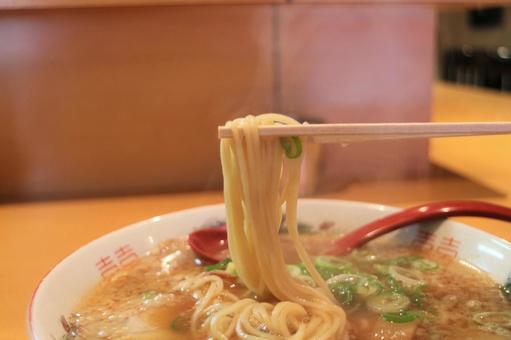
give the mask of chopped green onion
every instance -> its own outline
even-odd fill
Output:
[[[351,306],[354,301],[354,295],[355,287],[353,284],[346,282],[336,282],[329,286],[332,293],[339,303],[345,306]]]
[[[344,274],[355,274],[358,272],[355,268],[351,267],[343,268],[345,269],[339,268],[322,267],[317,265],[315,266],[321,277],[325,280],[327,280],[337,275]]]
[[[412,264],[413,262],[418,260],[421,259],[419,256],[401,256],[399,257],[383,261],[383,263],[389,265],[393,265],[406,266]]]
[[[303,274],[302,269],[300,266],[296,265],[287,265],[287,269],[290,275],[294,277],[297,277]]]
[[[374,264],[373,267],[379,274],[388,274],[389,266],[390,265],[378,264]]]
[[[411,291],[410,296],[411,299],[414,304],[421,308],[424,308],[427,301],[427,296],[422,292],[423,286],[417,286]]]
[[[510,302],[511,302],[511,282],[508,283],[500,287],[501,292],[506,299]]]
[[[434,261],[427,259],[419,259],[412,262],[412,267],[413,267],[420,270],[421,271],[428,271],[433,270],[438,268],[438,263]]]
[[[386,281],[391,291],[395,293],[400,293],[400,294],[404,292],[404,290],[400,283],[393,277],[390,275],[388,275],[384,278],[386,278]]]
[[[294,265],[301,269],[302,274],[306,275],[310,275],[308,271],[303,263],[299,263]]]
[[[360,280],[357,284],[357,294],[365,298],[366,297],[380,293],[383,289],[383,285],[382,284],[379,280],[372,278],[364,277],[364,278]]]
[[[230,275],[233,276],[237,276],[237,273],[236,268],[234,262],[229,262],[226,267],[225,271]]]
[[[407,308],[410,303],[409,297],[398,293],[389,292],[378,295],[372,296],[367,300],[367,307],[371,310],[377,313],[398,313],[403,311]]]
[[[295,277],[304,284],[311,287],[317,287],[317,285],[314,280],[310,276],[306,275],[300,275]]]
[[[511,338],[511,331],[502,327],[492,324],[487,324],[489,325],[480,326],[481,329],[486,331],[489,332],[499,335],[508,339]]]
[[[351,263],[338,257],[332,256],[317,256],[315,260],[315,265],[321,267],[333,268],[340,269],[346,269],[353,266],[352,265]]]
[[[151,291],[147,291],[142,294],[142,299],[145,300],[150,300],[156,297],[159,294],[156,291],[152,290]]]
[[[172,320],[170,325],[171,329],[172,329],[178,332],[182,332],[188,330],[190,325],[189,324],[189,320],[183,317],[178,315],[177,317]]]
[[[477,323],[483,325],[488,325],[500,327],[511,328],[511,312],[485,312],[477,313],[473,316],[473,320]]]
[[[304,223],[302,222],[298,222],[297,224],[297,228],[299,233],[302,234],[312,233],[313,231],[313,227],[309,224]]]
[[[330,278],[326,282],[329,286],[340,282],[347,283],[354,285],[357,294],[365,298],[371,295],[377,294],[383,289],[383,285],[381,283],[376,277],[360,274],[341,274]]]
[[[402,312],[396,313],[384,313],[382,314],[382,318],[386,321],[393,323],[406,323],[414,321],[417,317],[414,313],[406,311]]]
[[[232,261],[230,258],[226,258],[226,259],[222,261],[215,264],[205,266],[205,271],[221,270],[225,270],[226,269],[228,264]]]
[[[321,277],[325,280],[327,280],[335,276],[343,273],[343,270],[336,268],[325,267],[315,266],[317,270]]]
[[[410,269],[401,267],[396,265],[389,265],[389,273],[392,277],[398,281],[406,287],[410,288],[412,287],[421,286],[425,284],[421,273],[415,270]]]
[[[344,274],[351,274],[359,272],[354,268],[353,268],[350,262],[345,261],[341,262],[345,264],[349,263],[349,266],[344,266],[346,267],[341,266],[337,267],[330,265],[323,265],[324,263],[320,262],[318,265],[317,258],[314,265],[321,277],[325,280],[327,280],[337,275]],[[299,263],[295,266],[299,267],[304,275],[310,275],[308,271],[303,263]]]
[[[414,314],[416,318],[422,321],[429,322],[433,320],[435,320],[436,316],[430,312],[425,311],[421,310],[417,310],[419,311],[413,311]]]
[[[284,148],[285,152],[287,158],[293,159],[297,158],[301,155],[302,151],[302,145],[300,140],[298,136],[294,136],[290,137],[281,137],[280,140],[281,146]],[[290,139],[295,146],[295,150],[293,153],[293,148]]]

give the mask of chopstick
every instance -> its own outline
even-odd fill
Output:
[[[308,137],[309,141],[316,143],[344,143],[374,140],[420,138],[449,137],[487,135],[511,134],[511,122],[465,122],[461,123],[379,123],[333,124],[319,124],[285,125],[259,126],[259,135],[265,137],[273,136],[280,137],[293,136]],[[218,138],[232,138],[232,132],[230,128],[223,126],[218,127]]]

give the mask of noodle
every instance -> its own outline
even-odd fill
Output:
[[[213,273],[205,273],[198,277],[192,277],[182,282],[179,289],[191,291],[197,301],[191,321],[191,330],[197,335],[201,330],[216,339],[229,339],[235,336],[242,338],[253,337],[264,339],[284,338],[289,339],[340,339],[347,336],[345,312],[337,304],[327,285],[318,273],[299,238],[296,215],[299,179],[302,156],[298,151],[293,159],[288,158],[277,138],[272,137],[260,138],[257,126],[279,124],[298,124],[295,120],[279,114],[266,114],[255,117],[249,116],[226,123],[232,130],[233,138],[221,140],[221,154],[224,182],[224,195],[226,207],[229,250],[239,278],[247,288],[260,296],[276,298],[282,302],[272,304],[247,298],[239,299],[225,289],[223,280]],[[318,288],[314,288],[303,281],[295,279],[288,273],[279,236],[279,230],[282,220],[282,207],[286,205],[287,227],[294,247]]]

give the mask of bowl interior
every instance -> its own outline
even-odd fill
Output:
[[[63,333],[60,317],[69,313],[83,295],[100,280],[102,276],[114,270],[121,264],[141,256],[165,239],[185,235],[198,228],[221,224],[225,217],[224,205],[220,204],[192,209],[155,217],[129,226],[106,235],[82,247],[55,266],[40,283],[35,292],[29,308],[29,332],[33,339],[59,338]],[[436,223],[416,224],[381,237],[377,242],[384,242],[430,248],[466,262],[485,271],[495,280],[500,283],[505,283],[511,273],[511,244],[492,235],[460,223],[445,221]],[[388,214],[398,211],[397,208],[374,204],[347,201],[306,199],[299,202],[299,221],[314,228],[326,222],[333,223],[343,231],[348,231]]]

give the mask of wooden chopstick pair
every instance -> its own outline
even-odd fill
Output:
[[[318,143],[346,143],[376,140],[417,138],[450,137],[507,134],[511,134],[511,122],[464,122],[462,123],[378,123],[336,124],[320,124],[286,125],[259,126],[259,134],[262,136],[276,136],[280,137],[291,136],[307,137],[309,142]],[[218,138],[232,138],[232,132],[230,128],[221,125],[218,129]]]

